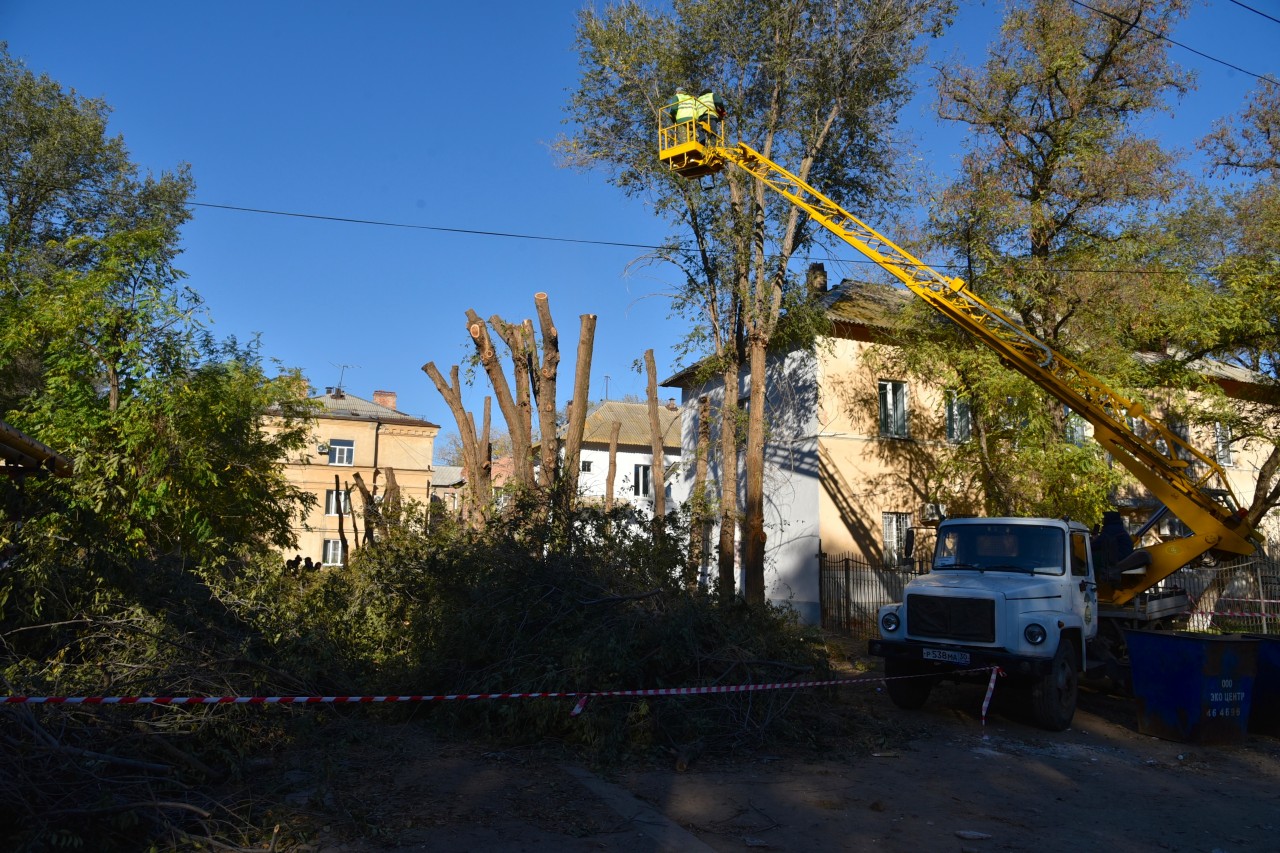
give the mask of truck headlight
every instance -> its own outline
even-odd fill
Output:
[[[887,612],[881,618],[881,628],[887,633],[892,633],[898,630],[900,626],[900,619],[896,612]]]
[[[1043,643],[1047,636],[1047,631],[1043,626],[1037,623],[1031,623],[1024,630],[1024,636],[1027,641],[1035,646]]]

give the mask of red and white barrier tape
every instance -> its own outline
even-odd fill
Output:
[[[458,694],[358,696],[223,696],[219,697],[111,696],[72,697],[68,696],[0,696],[0,705],[27,704],[76,705],[219,705],[368,704],[410,702],[437,702],[494,699],[577,698],[571,714],[575,716],[581,713],[590,699],[600,697],[651,697],[723,694],[874,683],[890,680],[882,677],[865,678],[671,688],[577,692],[515,692]],[[950,674],[976,673],[991,670],[992,676],[983,705],[983,720],[994,686],[998,667],[982,667],[973,669],[954,671]],[[905,676],[891,679],[925,677],[933,676]]]
[[[982,705],[981,714],[981,724],[985,728],[988,709],[993,696],[998,676],[1005,676],[1004,670],[997,666],[992,666],[989,680],[987,688]]]

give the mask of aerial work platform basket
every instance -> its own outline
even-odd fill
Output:
[[[676,122],[671,110],[665,109],[659,112],[659,158],[681,177],[694,178],[718,172],[723,169],[725,162],[717,150],[725,145],[724,120],[709,114]]]

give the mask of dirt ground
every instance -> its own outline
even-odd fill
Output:
[[[590,768],[548,747],[499,750],[479,745],[442,741],[417,722],[362,724],[328,754],[328,773],[304,765],[283,772],[278,790],[286,827],[307,841],[296,849],[326,853],[423,850],[600,851],[880,850],[885,851],[1195,851],[1233,853],[1280,850],[1280,739],[1252,735],[1240,746],[1204,746],[1162,741],[1139,733],[1131,701],[1086,687],[1074,723],[1066,733],[1046,733],[1027,723],[1013,690],[1000,690],[984,728],[979,717],[984,687],[942,684],[922,711],[902,712],[873,684],[841,689],[832,704],[819,747],[793,745],[726,754],[707,749],[681,773],[665,753],[612,769]]]

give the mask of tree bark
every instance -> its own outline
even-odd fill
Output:
[[[597,316],[592,314],[582,314],[580,318],[580,332],[575,369],[574,396],[570,409],[564,449],[565,479],[565,493],[572,500],[577,494],[578,488],[581,447],[589,398],[589,381]]]
[[[536,356],[530,320],[518,325],[508,323],[496,314],[489,318],[490,325],[504,341],[509,349],[514,371],[514,391],[513,416],[507,417],[515,457],[516,481],[523,485],[530,486],[534,485],[532,450],[532,420],[531,383],[533,374],[532,365]],[[498,375],[505,377],[495,356],[494,365]],[[501,406],[502,395],[495,386]],[[488,371],[492,382],[495,371]]]
[[[698,411],[698,429],[695,450],[695,470],[692,494],[692,515],[690,525],[689,561],[685,579],[686,589],[693,590],[697,588],[699,581],[707,543],[708,509],[707,489],[708,467],[708,455],[710,448],[710,399],[705,395],[699,398]]]
[[[433,362],[428,362],[421,368],[429,376],[448,405],[458,427],[462,447],[467,480],[467,491],[471,498],[471,506],[468,513],[470,521],[474,527],[482,527],[487,520],[491,493],[491,464],[489,458],[488,437],[491,400],[485,397],[485,416],[483,433],[477,436],[473,417],[463,407],[458,366],[452,365],[449,384],[445,380]]]
[[[620,422],[615,421],[611,423],[609,445],[608,468],[605,489],[604,507],[606,514],[612,510],[614,503],[614,486],[617,470],[617,450],[621,426]]]
[[[339,493],[335,498],[338,520],[338,534],[341,554],[340,565],[345,568],[347,566],[348,552],[348,544],[344,528],[343,518],[344,520],[343,502],[341,496],[341,486],[338,474],[334,474],[335,486],[335,490]]]
[[[718,585],[721,595],[730,595],[736,590],[736,544],[738,467],[737,425],[738,363],[731,359],[723,372],[723,386],[724,396],[721,407],[721,464],[720,525],[718,551]]]
[[[559,349],[558,332],[552,320],[548,297],[544,291],[534,294],[535,305],[542,337],[542,355],[540,368],[537,372],[537,401],[539,418],[540,444],[541,483],[544,489],[550,489],[557,480],[557,467],[560,462],[557,422],[556,395],[558,368],[561,358]]]
[[[529,437],[528,431],[521,428],[523,420],[509,384],[500,364],[486,323],[471,309],[467,309],[468,328],[482,366],[489,378],[500,409],[507,424],[512,443],[513,467],[513,481],[519,486],[530,486],[532,479]]]
[[[657,394],[657,377],[653,349],[647,349],[644,354],[647,377],[647,406],[651,437],[651,483],[653,490],[653,518],[655,535],[660,535],[664,527],[666,511],[665,496],[665,456],[663,439],[660,422]]]
[[[748,603],[761,604],[765,602],[764,559],[767,536],[764,523],[763,500],[766,342],[762,337],[753,337],[749,344],[749,359],[751,375],[746,452],[746,489],[744,513],[744,549],[743,557],[745,596]]]
[[[365,545],[370,543],[374,529],[385,538],[387,534],[386,520],[382,517],[373,495],[364,480],[359,471],[353,472],[352,479],[361,495],[366,527],[365,528]]]

